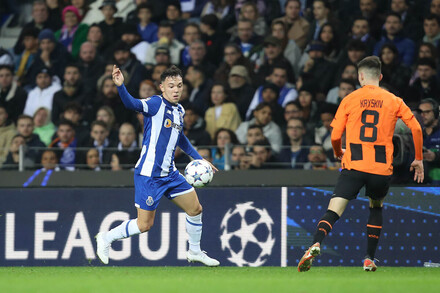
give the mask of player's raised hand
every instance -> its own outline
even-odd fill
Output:
[[[424,179],[424,172],[423,161],[421,160],[414,160],[411,164],[410,171],[413,171],[414,169],[414,181],[416,181],[418,183],[422,183]]]
[[[119,68],[114,65],[113,68],[112,77],[113,81],[117,86],[121,86],[124,82],[124,78],[122,73]]]
[[[209,164],[213,170],[214,173],[218,171],[218,167],[217,169],[212,163],[205,159],[202,159]]]

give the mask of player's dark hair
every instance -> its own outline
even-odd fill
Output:
[[[177,66],[173,65],[172,66],[168,68],[161,74],[160,79],[161,83],[163,83],[164,82],[166,78],[171,77],[176,77],[180,76],[183,80],[183,76],[181,71]]]
[[[363,59],[357,64],[358,70],[359,71],[363,69],[366,70],[370,71],[373,76],[379,77],[381,73],[381,62],[378,56],[368,56]]]
[[[62,119],[59,123],[58,127],[59,127],[63,125],[67,125],[72,129],[76,128],[75,127],[72,121],[66,119]]]

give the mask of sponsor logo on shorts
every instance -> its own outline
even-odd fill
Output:
[[[147,201],[146,199],[146,203],[148,206],[152,206],[154,204],[154,200],[153,200],[152,196],[148,196]]]

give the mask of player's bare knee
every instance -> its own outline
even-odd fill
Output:
[[[196,216],[200,214],[201,212],[202,214],[203,209],[201,205],[202,204],[199,204],[192,209],[186,212],[190,216]]]
[[[138,227],[141,233],[147,232],[148,231],[153,227],[154,221],[152,220],[148,220],[146,221],[138,221]]]

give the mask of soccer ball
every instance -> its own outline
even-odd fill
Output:
[[[213,177],[213,171],[211,166],[206,162],[202,160],[194,160],[189,163],[186,167],[184,172],[185,178],[189,184],[195,187],[204,187],[212,181]]]

